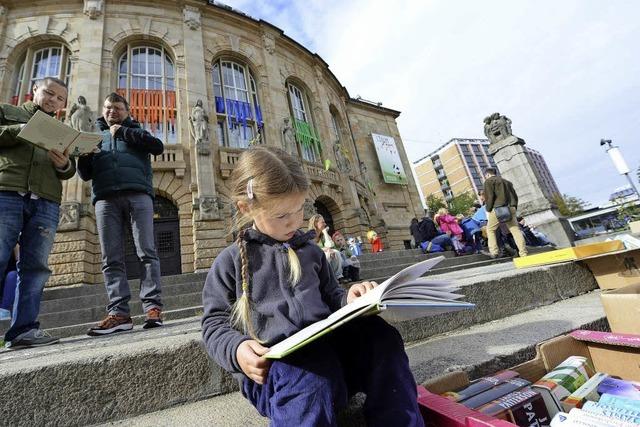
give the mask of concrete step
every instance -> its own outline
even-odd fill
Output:
[[[500,258],[495,260],[484,254],[472,254],[468,255],[447,257],[426,274],[437,274],[442,271],[454,268],[460,269],[471,268],[475,266],[479,266],[478,262],[492,261],[495,262],[506,262],[511,261],[511,258]],[[378,263],[371,267],[366,269],[361,268],[360,273],[361,280],[368,280],[372,278],[389,277],[403,269],[417,262],[418,261],[408,260],[410,261],[402,264],[398,263],[394,264]],[[405,260],[403,257],[398,260]],[[430,254],[437,256],[439,254]],[[433,258],[434,256],[428,257]]]
[[[550,305],[459,331],[408,344],[406,349],[416,381],[420,383],[454,370],[466,370],[472,379],[511,367],[534,357],[537,343],[580,328],[587,329],[606,330],[607,326],[599,299],[599,291],[585,295],[560,301]],[[108,426],[152,427],[159,425],[170,427],[187,425],[195,427],[217,425],[229,427],[254,426],[268,426],[268,420],[260,416],[250,403],[238,393],[229,393],[196,402],[179,405],[163,410],[99,425]],[[340,425],[351,427],[364,425],[359,412],[361,405],[360,398],[352,399],[350,408],[341,416],[344,422]]]
[[[144,330],[137,328],[130,332],[108,337],[94,338],[79,336],[63,339],[59,345],[34,349],[0,352],[0,394],[3,398],[2,421],[10,425],[86,425],[149,412],[234,391],[236,387],[235,381],[207,358],[200,341],[199,318],[194,318],[170,322],[163,328]],[[433,277],[455,279],[467,296],[466,300],[477,303],[477,310],[452,313],[395,324],[407,343],[420,341],[436,335],[459,330],[468,330],[476,325],[515,315],[585,293],[597,288],[593,275],[582,265],[566,263],[517,271],[511,264],[500,264],[441,274]],[[583,317],[595,313],[581,296],[574,304],[569,300],[564,302],[570,306],[578,305]],[[448,347],[450,361],[467,351],[457,343]],[[567,311],[564,326],[572,324],[572,314]],[[417,374],[427,368],[420,362],[415,367]],[[29,414],[23,414],[24,402],[29,402]],[[540,324],[545,334],[552,330]],[[508,346],[511,341],[503,341],[501,346]],[[487,352],[494,347],[485,346]],[[597,296],[587,296],[596,300]]]
[[[359,258],[361,270],[365,270],[383,265],[396,265],[417,263],[417,262],[436,257],[443,256],[447,258],[451,258],[455,257],[455,253],[451,251],[447,251],[438,253],[431,253],[427,254],[419,253],[415,253],[412,251],[405,251],[406,253],[399,254],[399,256],[391,258],[378,258],[375,256],[366,258],[360,257]]]

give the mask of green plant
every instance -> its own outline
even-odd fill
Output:
[[[585,207],[587,207],[589,203],[582,200],[582,199],[565,194],[555,193],[552,198],[553,203],[558,207],[560,214],[566,217],[571,217],[576,216],[584,212]]]
[[[433,215],[437,212],[440,208],[447,207],[447,205],[443,199],[443,198],[439,196],[434,193],[433,193],[426,197],[426,203],[430,214]]]
[[[477,201],[477,200],[470,192],[466,192],[459,195],[455,196],[450,199],[448,209],[451,214],[455,216],[461,214],[467,216],[470,210]]]

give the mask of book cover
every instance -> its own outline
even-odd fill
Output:
[[[568,414],[564,413],[561,413],[554,417],[550,425],[551,427],[561,426],[608,427],[632,427],[637,426],[637,424],[605,416],[605,415],[587,412],[583,409],[573,408]]]
[[[550,415],[554,416],[563,409],[561,403],[564,399],[574,392],[588,380],[591,369],[588,367],[586,358],[579,356],[571,356],[531,386],[542,395]]]
[[[592,401],[597,402],[601,396],[598,392],[598,385],[609,375],[599,372],[594,374],[591,378],[574,392],[563,400],[561,403],[564,411],[568,412],[573,408],[581,408],[585,401]]]
[[[473,382],[468,386],[461,390],[455,391],[451,391],[441,394],[445,397],[457,402],[471,397],[487,390],[509,379],[515,378],[519,376],[517,372],[508,370],[504,370],[493,375],[481,378]]]
[[[601,382],[598,387],[598,393],[602,395],[606,393],[611,395],[629,398],[631,399],[640,400],[640,384],[630,381],[609,377]]]
[[[640,412],[636,410],[599,403],[593,402],[586,402],[582,409],[584,411],[590,413],[599,414],[624,421],[635,423],[640,425]]]
[[[476,409],[492,401],[531,384],[529,381],[521,378],[513,378],[504,381],[504,382],[493,387],[468,399],[460,401],[461,404],[472,409]]]
[[[601,403],[614,406],[628,409],[640,412],[640,400],[631,399],[619,396],[617,396],[605,393],[601,396],[600,401]]]
[[[310,325],[271,347],[264,357],[270,359],[280,359],[357,317],[367,315],[379,314],[385,319],[394,321],[405,320],[472,308],[476,307],[472,303],[456,301],[464,296],[456,293],[459,289],[447,282],[420,277],[427,271],[445,258],[441,256],[436,258],[426,260],[406,268],[355,300],[333,313],[325,319]]]
[[[78,155],[92,152],[100,141],[102,141],[102,135],[95,133],[80,132],[43,112],[38,110],[20,131],[18,137],[31,143],[47,150],[54,149],[62,153],[68,148],[70,155]]]
[[[500,398],[486,404],[478,408],[479,411],[491,416],[508,421],[522,427],[527,427],[548,425],[551,419],[550,415],[547,410],[542,397],[538,392],[528,387],[523,388],[510,393]]]

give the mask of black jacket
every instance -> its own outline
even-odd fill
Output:
[[[437,227],[434,221],[429,217],[425,217],[420,221],[419,226],[419,236],[420,240],[416,242],[419,243],[426,241],[431,241],[435,237],[439,235],[443,234]]]
[[[78,162],[78,171],[81,178],[86,181],[92,179],[93,203],[122,191],[129,191],[146,193],[153,197],[152,170],[151,166],[150,155],[160,155],[164,149],[162,141],[140,127],[140,125],[129,117],[123,122],[113,138],[109,131],[109,126],[101,116],[96,122],[103,135],[103,141],[98,145],[100,152],[81,156]]]

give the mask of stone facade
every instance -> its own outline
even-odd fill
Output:
[[[165,153],[152,159],[156,194],[177,208],[176,230],[179,234],[179,270],[184,273],[208,269],[216,255],[232,241],[229,232],[233,210],[229,198],[228,179],[231,171],[244,148],[230,144],[233,123],[234,138],[250,129],[255,135],[251,142],[282,146],[283,123],[296,115],[292,98],[293,87],[298,88],[305,100],[305,115],[318,142],[316,146],[317,158],[302,162],[313,184],[305,211],[305,218],[321,208],[330,214],[335,229],[349,235],[364,236],[369,224],[373,224],[383,238],[387,249],[401,249],[409,238],[409,221],[423,212],[412,174],[407,173],[408,185],[384,184],[371,135],[376,133],[394,137],[406,173],[410,167],[396,123],[399,112],[352,98],[323,60],[267,22],[259,21],[226,7],[195,0],[169,1],[104,0],[19,2],[6,0],[1,2],[6,12],[0,17],[0,93],[5,101],[19,103],[28,96],[34,62],[41,59],[43,49],[60,55],[59,77],[67,79],[70,85],[69,109],[78,96],[84,96],[87,106],[99,116],[102,100],[111,92],[121,90],[130,94],[144,86],[134,86],[135,72],[122,73],[122,58],[130,59],[140,47],[154,49],[167,58],[158,81],[162,81],[161,100],[175,96],[175,117],[161,125],[174,132],[171,141],[165,140]],[[99,246],[89,185],[76,177],[64,183],[63,206],[60,227],[51,257],[52,276],[48,285],[60,285],[101,282]],[[229,108],[219,104],[213,75],[221,64],[250,75],[246,91],[258,101],[247,102],[255,110],[248,119],[241,114],[232,118]],[[208,117],[208,142],[201,138],[197,146],[190,130],[191,112],[199,99]],[[303,145],[297,133],[298,155],[303,156]],[[151,82],[151,71],[146,71],[147,82]]]

